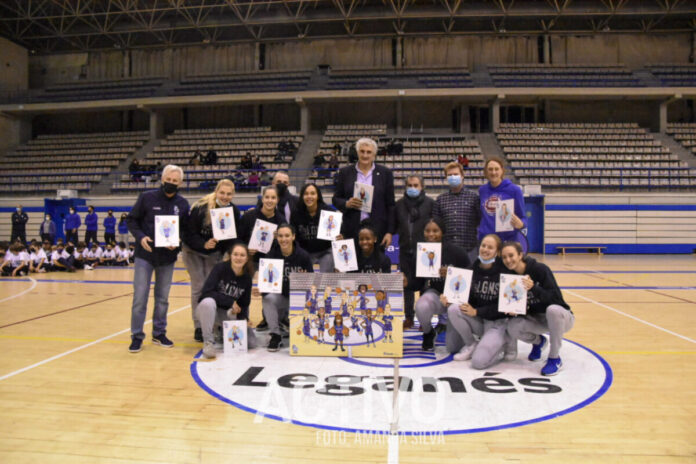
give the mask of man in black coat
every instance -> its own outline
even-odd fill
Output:
[[[414,317],[414,291],[418,289],[415,272],[416,262],[416,247],[418,242],[424,242],[424,231],[426,223],[431,219],[435,201],[425,194],[424,183],[421,177],[416,175],[411,175],[406,180],[406,190],[404,195],[396,204],[395,230],[399,235],[399,265],[405,279],[404,286],[405,317],[404,324],[404,329],[412,328]]]
[[[332,201],[333,205],[339,209],[344,214],[341,232],[344,238],[357,238],[359,225],[362,220],[369,218],[376,231],[379,243],[385,247],[390,246],[394,227],[395,205],[393,173],[390,169],[375,163],[377,145],[375,141],[369,138],[361,138],[356,142],[355,147],[358,154],[358,160],[357,164],[344,167],[339,170],[336,180],[336,187]],[[361,212],[362,200],[353,196],[355,182],[374,185],[371,213]]]
[[[26,244],[26,224],[28,220],[27,214],[23,212],[22,206],[17,205],[15,212],[12,214],[11,221],[12,221],[11,228],[11,243],[16,241],[18,239],[24,244]]]

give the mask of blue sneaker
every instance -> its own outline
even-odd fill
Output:
[[[557,374],[562,368],[562,362],[560,357],[558,358],[548,358],[546,365],[541,369],[541,374],[545,376],[552,376]]]
[[[541,341],[537,344],[532,344],[532,349],[527,358],[531,361],[537,361],[541,359],[542,352],[548,344],[548,340],[544,335],[540,335]]]

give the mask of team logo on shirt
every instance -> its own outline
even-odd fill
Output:
[[[443,339],[437,343],[435,352],[421,351],[421,333],[410,331],[405,333],[403,355],[399,360],[398,403],[394,404],[394,361],[382,358],[339,358],[289,357],[287,351],[269,353],[262,347],[243,354],[220,355],[214,362],[192,362],[190,371],[197,383],[210,394],[224,402],[255,415],[254,421],[275,420],[331,431],[388,434],[394,421],[398,416],[398,432],[403,435],[475,433],[521,426],[554,418],[577,410],[600,398],[612,384],[612,370],[605,360],[588,348],[568,340],[564,341],[562,350],[563,370],[553,378],[539,375],[543,363],[527,361],[530,346],[520,342],[518,357],[513,361],[503,361],[486,370],[474,370],[468,361],[455,361],[445,348]]]
[[[503,200],[497,194],[493,194],[488,198],[484,204],[484,207],[488,215],[493,216],[495,215],[498,202],[498,201]]]

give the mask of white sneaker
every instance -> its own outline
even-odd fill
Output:
[[[85,264],[84,267],[85,270],[92,270],[94,269],[91,265]]]
[[[36,272],[41,273],[46,273],[46,270],[43,268],[41,268]]]
[[[477,346],[477,343],[473,343],[472,345],[467,345],[461,349],[458,353],[454,355],[453,359],[457,361],[465,361],[471,359],[472,356]]]
[[[217,354],[217,350],[214,343],[208,341],[204,343],[204,346],[202,352],[204,357],[208,359],[216,358]]]

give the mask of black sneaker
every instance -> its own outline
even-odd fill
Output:
[[[435,330],[431,330],[427,333],[423,333],[422,349],[425,351],[433,351],[434,349],[434,340],[437,334],[436,334]]]
[[[283,318],[279,323],[280,327],[283,332],[289,332],[289,328],[290,324],[289,322],[289,318]]]
[[[203,342],[202,329],[200,328],[196,328],[194,332],[194,340],[197,342]]]
[[[268,331],[268,324],[265,319],[266,318],[263,318],[260,323],[256,326],[255,330],[258,332]]]
[[[152,340],[153,344],[163,346],[161,347],[167,348],[171,348],[175,345],[174,344],[171,340],[167,338],[165,334],[160,334],[162,335],[154,336],[153,334],[153,338]]]
[[[131,343],[129,347],[129,352],[134,353],[140,352],[142,349],[142,344],[143,340],[139,338],[133,338]]]
[[[282,337],[278,334],[272,333],[271,336],[267,349],[270,352],[274,352],[279,351],[280,347],[282,344]]]

